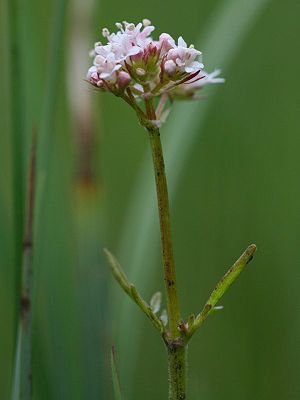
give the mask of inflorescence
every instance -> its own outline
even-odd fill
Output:
[[[138,100],[162,96],[172,99],[196,98],[196,92],[207,84],[224,82],[223,78],[218,77],[221,71],[217,70],[209,74],[203,70],[204,66],[201,61],[201,52],[192,45],[188,47],[183,38],[179,37],[177,43],[168,33],[162,33],[157,41],[150,36],[155,29],[147,18],[141,23],[136,24],[125,22],[115,24],[119,30],[115,33],[110,33],[106,27],[102,31],[103,37],[107,40],[107,44],[96,42],[90,56],[94,57],[93,66],[88,70],[87,79],[92,85],[104,91],[111,92],[117,96],[124,97],[129,91],[131,97]]]

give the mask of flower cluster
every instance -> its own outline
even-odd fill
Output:
[[[224,82],[222,78],[217,78],[219,71],[208,74],[203,71],[204,66],[201,61],[201,52],[195,49],[193,45],[188,46],[181,36],[176,43],[170,35],[165,33],[161,34],[158,41],[152,39],[151,34],[155,28],[148,19],[136,25],[125,22],[115,24],[119,30],[115,33],[110,33],[107,28],[103,28],[102,35],[107,41],[106,45],[99,42],[95,43],[94,49],[91,53],[94,58],[93,66],[88,70],[87,79],[93,85],[105,91],[109,91],[121,97],[128,89],[133,97],[139,99],[144,99],[165,94],[173,98],[178,98],[194,97],[197,90],[208,84],[213,83]]]

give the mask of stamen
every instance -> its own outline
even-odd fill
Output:
[[[143,21],[142,22],[144,27],[150,26],[151,25],[151,21],[148,19],[143,19]]]
[[[143,76],[147,73],[146,72],[143,68],[137,68],[136,71],[137,75],[139,76]]]
[[[107,38],[110,34],[109,30],[107,28],[103,28],[102,31],[103,38],[104,37],[106,37]]]

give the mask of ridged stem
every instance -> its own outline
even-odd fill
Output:
[[[175,266],[171,233],[169,202],[168,191],[163,152],[159,130],[156,125],[157,119],[152,100],[146,98],[145,103],[148,120],[144,126],[147,128],[149,134],[155,178],[158,207],[160,226],[164,279],[166,291],[168,316],[168,330],[164,336],[168,357],[169,385],[169,400],[182,400],[186,399],[186,343],[182,341],[181,334],[179,328],[181,321],[179,302],[177,291]]]
[[[165,167],[159,129],[154,127],[151,130],[150,126],[148,129],[151,147],[154,168],[156,187],[158,206],[160,225],[162,249],[162,253],[164,272],[164,276],[167,298],[167,304],[169,323],[169,329],[170,337],[174,339],[179,336],[178,325],[180,321],[180,312],[177,292],[175,268],[171,235],[170,218],[168,193],[166,176],[165,171]]]
[[[186,400],[186,389],[187,359],[187,345],[178,346],[174,345],[167,345],[168,363],[169,387],[169,400]]]

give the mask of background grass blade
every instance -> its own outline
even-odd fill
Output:
[[[117,253],[131,280],[143,290],[156,272],[154,266],[158,251],[157,220],[155,216],[157,212],[151,185],[152,170],[148,154],[143,163],[136,187],[133,193],[123,231],[120,236],[121,240],[119,253]],[[217,67],[221,68],[225,77],[230,64],[257,20],[268,4],[270,0],[258,0],[250,2],[243,0],[232,0],[222,3],[212,15],[212,19],[203,35],[196,42],[196,48],[202,49],[205,56],[205,65],[208,71]],[[171,202],[175,191],[186,159],[199,132],[200,127],[204,125],[205,118],[214,103],[216,92],[219,86],[217,85],[211,88],[208,100],[192,103],[178,104],[173,108],[167,125],[163,127],[162,132]],[[133,388],[134,369],[136,364],[138,347],[137,342],[141,339],[138,328],[130,332],[132,343],[136,344],[133,348],[126,346],[127,334],[126,330],[131,328],[125,323],[129,312],[128,301],[124,301],[119,321],[119,343],[123,350],[122,355],[126,360],[126,380],[129,390]],[[133,238],[132,233],[136,230],[139,226],[139,235]],[[134,247],[134,253],[127,250]],[[151,243],[151,252],[149,252],[149,243]]]
[[[111,363],[112,377],[114,393],[114,399],[117,400],[122,400],[121,391],[118,373],[117,369],[115,356],[115,352],[114,348],[112,348],[111,353]]]
[[[33,235],[34,212],[35,186],[35,159],[36,153],[35,144],[35,134],[33,134],[28,181],[27,186],[27,206],[25,230],[23,246],[23,254],[21,274],[21,289],[19,318],[17,347],[16,350],[15,377],[13,391],[13,399],[16,400],[22,399],[27,400],[32,400],[32,297],[33,279],[32,256],[33,243],[32,239]]]
[[[57,212],[55,201],[51,198],[50,181],[54,165],[58,163],[57,151],[54,150],[57,139],[61,134],[61,126],[58,122],[59,116],[59,106],[63,104],[59,101],[62,96],[62,72],[64,63],[65,35],[67,27],[68,0],[56,0],[49,5],[50,21],[48,34],[46,38],[48,45],[46,55],[47,62],[42,65],[45,69],[45,81],[42,96],[41,116],[38,120],[37,155],[36,172],[36,197],[35,214],[34,241],[35,245],[34,256],[35,283],[34,290],[34,307],[35,311],[33,325],[34,354],[33,359],[33,386],[34,398],[42,398],[46,400],[57,396],[56,391],[60,390],[59,383],[50,361],[54,346],[53,332],[51,330],[51,313],[48,308],[49,304],[44,298],[56,297],[55,291],[51,287],[51,272],[49,268],[53,269],[56,257],[49,257],[49,246],[52,246],[52,252],[56,250],[54,245],[49,244],[48,216],[54,223]],[[56,185],[56,198],[61,197],[57,194],[62,194],[62,187]],[[59,259],[66,257],[66,251],[60,251]],[[69,369],[62,378],[67,381]],[[47,379],[40,378],[47,370]],[[66,118],[64,118],[64,128],[66,128]],[[58,150],[63,151],[61,146]],[[61,396],[65,397],[63,391]],[[44,379],[44,384],[40,381]],[[57,237],[59,242],[59,233]]]
[[[24,76],[24,64],[22,59],[21,44],[21,21],[23,8],[21,2],[17,0],[7,1],[9,24],[9,43],[10,71],[9,75],[10,79],[10,109],[11,137],[12,163],[11,167],[13,172],[12,181],[13,179],[13,209],[14,227],[15,249],[14,248],[16,293],[19,294],[21,264],[22,256],[22,248],[24,217],[24,147],[25,115],[24,86],[22,76]],[[16,302],[18,308],[19,302]]]
[[[50,35],[49,54],[47,74],[46,84],[44,96],[44,103],[39,132],[37,152],[37,169],[39,176],[43,176],[42,181],[44,181],[44,177],[47,172],[49,162],[51,143],[51,139],[53,136],[54,120],[58,95],[60,87],[60,70],[64,59],[63,55],[64,47],[64,33],[66,29],[66,21],[67,9],[69,1],[67,0],[55,0],[53,8],[53,21],[51,25]],[[38,179],[38,185],[41,185],[41,179]],[[41,204],[37,204],[37,210],[41,206]],[[38,186],[39,193],[42,189]]]
[[[92,89],[84,81],[86,69],[91,62],[87,55],[94,41],[101,39],[101,27],[113,29],[114,23],[125,19],[136,22],[148,16],[156,27],[155,35],[164,31],[175,37],[183,35],[188,44],[202,34],[203,41],[198,43],[208,70],[221,67],[227,84],[207,88],[208,100],[175,106],[162,132],[171,189],[172,228],[182,303],[183,317],[199,311],[199,304],[206,302],[208,292],[241,249],[253,240],[261,249],[246,274],[241,276],[239,284],[224,299],[224,312],[214,315],[193,339],[189,360],[190,399],[299,399],[300,326],[298,274],[300,218],[299,155],[300,142],[299,125],[300,82],[294,75],[300,68],[300,55],[294,48],[300,33],[300,3],[293,0],[267,2],[220,0],[203,1],[191,0],[187,8],[178,0],[124,3],[118,0],[111,7],[111,1],[66,2],[53,0],[17,0],[19,15],[18,29],[21,36],[21,75],[14,74],[14,83],[20,81],[19,104],[25,102],[23,149],[23,176],[27,167],[32,127],[40,133],[45,114],[44,96],[49,95],[53,114],[49,113],[46,145],[40,147],[43,170],[39,171],[40,188],[38,232],[34,254],[37,281],[33,330],[34,400],[70,399],[75,400],[113,398],[110,362],[111,341],[116,342],[118,367],[124,381],[123,389],[131,400],[140,399],[167,398],[166,382],[167,374],[163,344],[145,317],[123,294],[112,279],[101,255],[101,249],[106,246],[116,254],[130,280],[134,281],[148,301],[155,291],[163,291],[158,240],[159,232],[152,170],[142,160],[149,143],[131,111],[116,98]],[[16,312],[15,229],[13,195],[13,159],[16,155],[11,133],[11,114],[11,72],[15,65],[11,62],[8,8],[13,4],[0,0],[0,47],[2,56],[0,75],[3,79],[0,92],[0,311],[2,328],[0,332],[0,399],[11,399],[15,338]],[[78,160],[86,154],[97,179],[97,190],[78,188]],[[87,128],[95,135],[91,147],[95,156],[91,158],[79,135]],[[53,15],[54,8],[62,10],[66,5],[71,12],[62,23],[60,12]],[[58,51],[50,49],[49,35],[56,36]],[[120,230],[128,236],[119,252]],[[130,216],[126,204],[134,198]],[[58,80],[52,66],[58,62]],[[146,181],[136,187],[137,176]],[[59,34],[68,29],[68,40]],[[116,312],[112,312],[108,299],[115,305]],[[124,335],[119,334],[119,315]],[[139,189],[145,192],[140,198],[136,194]]]
[[[73,211],[72,216],[76,243],[73,250],[76,260],[72,270],[74,282],[75,302],[74,306],[77,310],[79,336],[74,342],[74,348],[79,349],[78,364],[84,366],[81,373],[81,380],[77,384],[78,389],[84,398],[88,392],[91,399],[101,399],[107,397],[107,388],[111,394],[111,373],[108,367],[109,362],[110,344],[108,340],[108,333],[110,328],[107,280],[109,276],[101,249],[104,234],[103,207],[103,184],[101,176],[101,170],[97,171],[94,164],[98,157],[97,148],[97,142],[101,133],[100,128],[96,129],[92,115],[99,114],[99,105],[95,108],[92,99],[93,93],[84,78],[89,67],[90,60],[88,53],[93,42],[91,28],[91,18],[97,14],[96,9],[100,4],[94,0],[83,1],[79,0],[70,0],[69,35],[72,39],[67,45],[67,69],[66,82],[68,94],[72,144],[75,148],[72,184]]]

